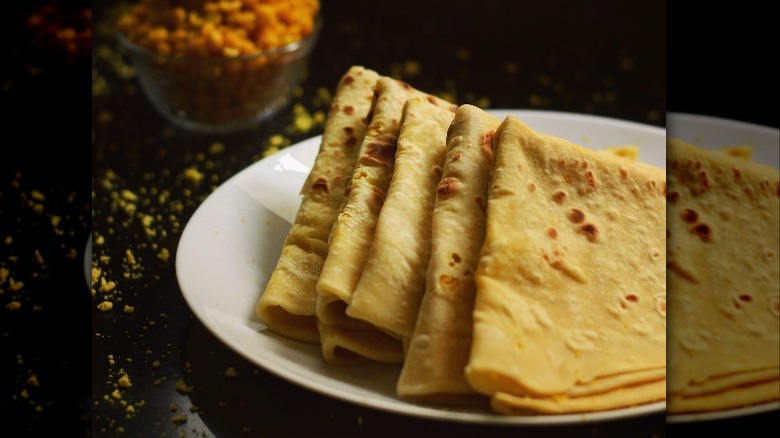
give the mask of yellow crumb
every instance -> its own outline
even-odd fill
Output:
[[[127,248],[126,253],[126,258],[129,265],[134,265],[136,264],[136,260],[131,250]]]
[[[132,387],[132,384],[130,379],[128,375],[124,374],[119,378],[118,383],[120,387],[124,388],[128,388]]]
[[[35,374],[31,374],[27,379],[26,381],[29,386],[35,387],[39,387],[41,385],[40,384]]]
[[[175,385],[175,389],[179,392],[183,394],[188,394],[192,392],[193,391],[193,387],[189,385],[187,385],[184,381],[180,380],[178,381],[177,381]]]
[[[133,306],[125,305],[123,309],[123,312],[127,314],[132,314],[134,311],[135,310]]]
[[[187,416],[184,414],[177,414],[172,417],[172,422],[176,425],[180,425],[187,422]]]
[[[187,169],[183,173],[183,178],[188,181],[195,183],[202,181],[204,177],[203,173],[192,167]]]
[[[111,394],[111,398],[112,397],[117,400],[120,400],[122,397],[122,395],[119,389],[114,389]]]
[[[162,364],[158,361],[156,360],[152,362],[152,367],[155,368],[159,368],[161,365]]]
[[[97,308],[102,311],[110,311],[113,307],[113,303],[109,301],[104,301],[99,304],[98,304]]]
[[[6,309],[11,310],[13,311],[18,310],[21,308],[21,303],[18,301],[17,301],[13,300],[15,301],[11,301],[5,305]]]
[[[10,270],[7,268],[0,268],[0,284],[2,284],[5,282],[8,277],[10,273]]]
[[[236,369],[235,368],[231,366],[225,372],[225,376],[228,378],[233,378],[237,377],[238,373]]]
[[[4,240],[4,243],[10,245],[13,241],[13,240],[11,236],[6,236]]]
[[[639,154],[639,148],[635,145],[624,145],[622,146],[615,146],[607,147],[603,149],[606,152],[610,153],[619,157],[627,159],[633,161],[637,161]]]
[[[101,277],[100,280],[101,286],[100,284],[99,291],[105,293],[112,291],[116,287],[116,283],[113,281],[108,281],[104,278],[106,277]]]
[[[31,193],[31,197],[36,200],[39,201],[44,201],[45,199],[45,195],[43,195],[40,191],[36,190],[32,190]]]
[[[138,200],[138,196],[135,193],[128,189],[124,189],[121,191],[121,195],[124,200],[131,202],[135,202]]]
[[[743,159],[747,161],[751,160],[752,156],[753,149],[749,146],[743,145],[738,146],[733,146],[723,147],[719,148],[720,151],[729,155],[736,158]]]
[[[161,248],[161,249],[157,256],[160,260],[164,261],[168,261],[170,257],[170,253],[168,249],[164,248]]]
[[[211,154],[218,154],[224,152],[225,148],[224,144],[223,144],[219,142],[213,142],[209,147],[208,152]]]
[[[15,281],[12,276],[8,278],[9,284],[9,290],[12,291],[18,291],[22,289],[24,285],[24,283],[20,281]]]

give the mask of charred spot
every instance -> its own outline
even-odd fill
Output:
[[[475,201],[482,211],[484,214],[486,211],[486,206],[484,201],[482,197],[477,197],[476,196]]]
[[[591,189],[595,189],[596,187],[596,180],[594,175],[592,171],[588,170],[586,173],[586,178],[588,187]]]
[[[752,296],[749,294],[742,294],[738,296],[739,300],[747,303],[751,303],[752,301]]]
[[[569,210],[568,217],[572,222],[576,223],[580,223],[584,221],[585,217],[585,213],[581,210],[577,208],[573,208]]]
[[[344,113],[348,115],[352,115],[354,112],[354,107],[350,105],[346,105],[343,109]]]
[[[598,235],[598,229],[595,225],[590,223],[586,223],[579,227],[579,232],[585,236],[590,242],[595,241]]]
[[[697,160],[695,163],[694,167],[698,170],[699,169],[701,169],[702,165],[701,161]]]
[[[455,178],[452,177],[442,178],[437,187],[437,194],[441,196],[448,196],[456,192],[460,186],[460,182]]]
[[[371,192],[371,200],[375,202],[376,204],[381,205],[384,203],[386,195],[384,191],[375,187],[374,187]]]
[[[457,161],[461,159],[462,155],[463,154],[457,153],[451,159],[451,161]]]
[[[434,97],[429,95],[429,96],[426,97],[426,100],[430,103],[438,106],[438,102],[437,101]]]
[[[353,146],[357,144],[357,138],[355,137],[350,137],[346,140],[345,144],[348,146]]]
[[[549,229],[548,227],[547,234],[548,236],[554,239],[557,238],[558,234],[557,230],[555,228],[551,227]]]
[[[706,171],[702,171],[700,172],[699,173],[699,177],[700,183],[704,189],[709,188],[710,182],[707,174]]]
[[[625,297],[625,299],[629,302],[633,303],[637,303],[639,301],[639,297],[637,295],[633,294],[627,294]]]
[[[679,192],[675,191],[672,191],[667,194],[667,201],[673,204],[677,202],[680,196]]]
[[[345,127],[344,126],[343,130],[347,135],[351,135],[353,133],[354,129],[353,127],[349,126]]]
[[[364,160],[370,163],[382,164],[383,165],[388,163],[394,159],[397,146],[394,144],[383,142],[375,141],[368,144],[366,148],[366,153],[363,157]]]
[[[460,263],[462,260],[460,256],[456,253],[453,253],[452,256],[452,260],[456,263]]]
[[[485,132],[482,136],[480,140],[482,149],[486,154],[487,156],[491,156],[493,151],[493,147],[492,142],[495,131],[492,130]]]
[[[662,193],[665,198],[666,196],[667,191],[666,188],[666,181],[663,181],[662,188]]]
[[[620,173],[621,177],[626,178],[627,178],[628,174],[628,172],[626,168],[622,168],[622,166],[620,169]]]
[[[312,183],[311,188],[312,191],[319,191],[324,193],[328,193],[330,189],[329,181],[326,177],[320,176]]]
[[[583,161],[581,165],[583,169],[586,169],[588,167],[588,163],[587,161]]]
[[[567,195],[565,191],[561,190],[557,190],[553,195],[553,200],[558,203],[560,203],[564,201]]]
[[[531,182],[530,182],[528,187],[530,191],[534,191],[536,187],[535,183]]]
[[[354,82],[355,80],[355,78],[354,77],[350,75],[346,75],[343,80],[342,83],[344,85],[348,85]]]
[[[336,112],[340,110],[340,105],[337,103],[333,103],[330,108],[330,111],[329,111],[331,114]]]
[[[733,168],[733,174],[735,178],[736,179],[740,179],[742,175],[742,174],[741,170],[737,168]]]
[[[712,230],[707,224],[703,223],[699,223],[694,226],[691,231],[695,234],[699,236],[701,240],[706,242],[710,240],[712,234]]]
[[[563,178],[566,183],[570,183],[572,182],[572,178],[571,174],[567,173],[564,173],[563,176]]]
[[[688,208],[683,211],[681,216],[683,220],[687,223],[696,223],[698,220],[698,214],[695,210]]]

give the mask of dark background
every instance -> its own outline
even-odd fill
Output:
[[[188,191],[174,177],[218,140],[229,148],[209,172],[215,186],[261,157],[270,135],[285,131],[293,118],[289,109],[255,131],[227,136],[194,135],[171,127],[153,112],[130,78],[120,75],[110,30],[99,25],[113,14],[116,1],[95,3],[95,51],[91,60],[68,60],[32,46],[21,22],[38,3],[26,2],[3,15],[2,122],[6,129],[0,161],[0,263],[26,284],[20,292],[3,291],[1,305],[19,299],[23,307],[15,312],[0,307],[4,377],[0,394],[0,414],[10,437],[55,430],[59,436],[387,436],[410,432],[433,435],[630,436],[666,436],[663,415],[575,427],[511,428],[450,424],[382,413],[314,394],[257,369],[219,342],[189,312],[179,292],[171,264],[147,263],[144,280],[128,283],[120,298],[138,305],[134,316],[98,313],[83,276],[83,247],[92,228],[109,237],[107,219],[121,220],[110,193],[124,187],[138,192],[147,184],[168,187],[183,206],[177,221],[183,225],[213,187],[208,185]],[[320,86],[332,90],[347,67],[358,63],[384,74],[395,73],[419,89],[456,96],[458,103],[487,103],[494,108],[544,109],[596,114],[664,127],[664,111],[692,112],[778,127],[776,70],[770,66],[777,50],[769,21],[772,14],[747,2],[727,9],[694,10],[661,2],[587,1],[373,2],[345,0],[324,2],[325,29],[310,62],[309,77],[297,102],[314,111],[322,108],[313,97]],[[672,436],[732,429],[758,437],[765,426],[777,429],[777,413],[732,420],[668,426]],[[95,254],[120,257],[128,246],[154,261],[152,250],[141,229],[118,229]],[[137,415],[128,416],[125,406],[110,400],[120,366],[135,378],[124,400],[138,406]],[[166,237],[153,242],[174,250],[181,228],[171,226]],[[199,387],[190,397],[175,390],[174,383],[180,378]],[[112,190],[101,186],[109,169],[120,176]],[[231,365],[238,370],[240,378],[227,381],[221,373]],[[286,134],[293,143],[320,132]],[[420,66],[417,74],[403,68],[408,60]],[[26,384],[32,372],[41,383],[37,388]],[[171,418],[180,413],[188,422],[177,426]],[[108,83],[108,93],[96,92],[93,86]],[[157,370],[148,366],[155,358],[162,363]],[[167,205],[151,212],[169,214]],[[109,353],[121,365],[109,366]],[[63,219],[53,227],[52,215]],[[117,277],[123,268],[115,262]],[[33,191],[45,196],[38,202]]]

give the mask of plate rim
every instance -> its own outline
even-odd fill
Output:
[[[663,400],[630,407],[602,411],[570,414],[546,415],[537,414],[518,416],[508,416],[490,413],[465,412],[398,399],[391,402],[380,399],[360,398],[339,389],[327,389],[314,382],[304,380],[294,372],[286,369],[275,367],[240,348],[225,334],[212,324],[200,308],[194,296],[186,291],[180,276],[182,259],[178,247],[189,238],[193,231],[191,225],[201,209],[218,199],[219,194],[232,188],[242,176],[254,170],[284,151],[311,143],[319,145],[322,135],[317,135],[303,140],[250,164],[236,173],[221,184],[198,206],[188,220],[182,231],[177,247],[175,265],[177,281],[181,292],[190,310],[203,325],[221,342],[253,364],[276,376],[280,377],[290,383],[328,397],[361,406],[375,409],[386,412],[434,420],[488,425],[531,426],[552,426],[623,420],[634,417],[665,413],[666,402]],[[550,110],[535,110],[500,108],[492,108],[485,111],[495,115],[511,114],[520,117],[547,117],[614,124],[651,134],[665,137],[667,131],[664,127],[600,115]]]

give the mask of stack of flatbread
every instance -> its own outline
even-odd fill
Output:
[[[396,390],[400,398],[440,403],[489,403],[497,412],[550,414],[606,410],[665,399],[665,171],[636,162],[636,148],[628,145],[607,153],[589,150],[562,139],[538,133],[516,118],[497,119],[474,105],[456,105],[361,67],[352,67],[339,82],[315,163],[302,191],[302,203],[273,274],[257,306],[257,315],[271,331],[297,340],[320,343],[325,362],[344,365],[371,360],[401,364]]]
[[[667,150],[668,186],[668,239],[667,244],[669,300],[669,387],[668,412],[677,414],[728,409],[780,399],[780,199],[780,170],[746,160],[744,155],[697,148],[674,138],[669,138]]]

